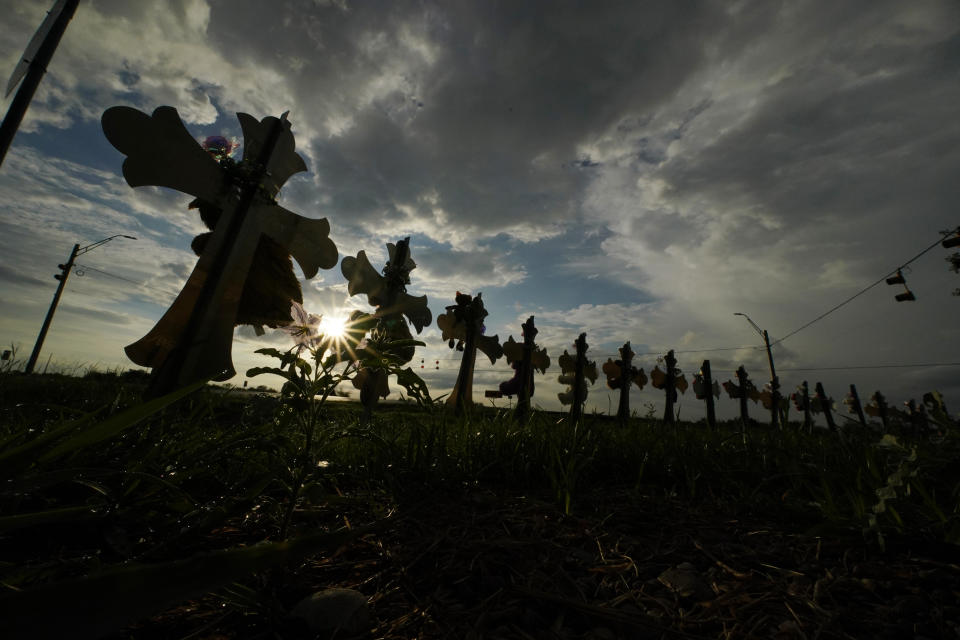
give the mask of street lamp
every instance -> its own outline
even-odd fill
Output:
[[[28,374],[33,372],[35,366],[46,335],[69,274],[77,257],[118,237],[136,240],[132,235],[116,234],[81,248],[78,243],[74,245],[67,262],[58,266],[61,270],[61,274],[55,274],[54,278],[58,280],[59,284],[42,326],[33,350],[25,368],[24,372]]]
[[[779,404],[780,400],[779,387],[779,381],[775,371],[774,362],[772,356],[771,347],[767,330],[762,330],[746,313],[735,312],[734,315],[742,316],[747,320],[757,333],[763,337],[765,344],[771,375],[771,406],[772,426],[776,428],[779,424]]]

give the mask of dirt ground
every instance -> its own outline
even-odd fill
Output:
[[[956,547],[921,541],[889,540],[885,552],[865,543],[859,532],[815,536],[798,533],[808,528],[801,522],[779,522],[723,504],[689,504],[670,498],[606,492],[579,504],[580,517],[566,517],[551,503],[519,495],[498,495],[480,490],[411,494],[394,507],[388,526],[283,574],[278,600],[289,606],[310,593],[330,587],[353,588],[367,597],[371,629],[358,633],[314,633],[298,620],[267,624],[262,616],[225,611],[213,596],[177,608],[129,629],[125,637],[254,638],[334,638],[508,640],[721,638],[792,639],[835,638],[923,639],[960,638],[960,566]],[[357,524],[374,520],[365,500],[347,501],[314,516],[317,525]]]

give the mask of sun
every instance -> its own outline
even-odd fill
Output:
[[[318,328],[319,333],[330,339],[340,339],[345,338],[348,320],[345,316],[328,315],[324,315]]]

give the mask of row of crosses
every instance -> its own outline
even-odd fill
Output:
[[[153,369],[147,396],[160,396],[203,379],[226,380],[235,375],[231,352],[234,326],[248,323],[260,335],[265,327],[289,325],[291,301],[302,303],[302,292],[293,271],[291,258],[297,261],[307,279],[338,264],[338,250],[330,238],[328,220],[303,217],[280,206],[275,199],[289,177],[307,168],[297,152],[287,115],[259,120],[245,113],[237,113],[244,139],[242,160],[231,159],[232,143],[215,135],[201,145],[190,135],[174,108],[162,105],[150,115],[129,107],[111,107],[102,116],[102,128],[109,142],[126,156],[122,169],[129,186],[162,186],[194,196],[189,208],[197,210],[210,232],[197,236],[190,245],[199,259],[179,295],[150,332],[124,350],[134,363]],[[460,413],[472,404],[472,382],[477,349],[494,362],[504,355],[516,374],[488,396],[517,395],[516,417],[526,416],[534,390],[533,371],[544,373],[551,363],[548,354],[533,341],[537,333],[532,315],[522,326],[522,342],[483,335],[486,312],[481,297],[457,292],[455,301],[437,321],[444,340],[463,354],[456,384],[446,403]],[[416,263],[410,258],[409,237],[388,246],[388,261],[380,273],[372,267],[363,250],[340,263],[351,296],[365,293],[376,321],[367,339],[374,347],[412,340],[408,321],[419,332],[433,320],[425,296],[414,297],[405,291]],[[560,381],[569,387],[558,395],[574,420],[580,418],[587,395],[586,381],[596,382],[596,364],[586,359],[586,334],[579,334],[574,353],[560,356]],[[642,389],[647,380],[643,370],[632,366],[633,353],[628,341],[602,368],[610,388],[620,390],[617,418],[624,422],[629,415],[629,390],[633,384]],[[742,366],[736,372],[737,382],[722,383],[730,397],[739,399],[742,423],[748,422],[747,399],[762,400],[777,424],[785,407],[776,389],[757,390]],[[651,384],[665,393],[665,421],[673,423],[677,392],[684,393],[688,386],[671,349],[651,372]],[[879,391],[863,409],[852,384],[847,403],[865,425],[863,412],[880,417],[885,424],[889,416],[918,421],[924,407],[910,401],[907,413],[887,406]],[[386,368],[365,365],[352,380],[367,411],[388,393]],[[812,399],[805,381],[792,398],[809,426],[811,412],[823,412],[831,429],[836,428],[830,409],[832,403],[818,382]],[[714,426],[713,397],[719,397],[719,387],[711,377],[708,360],[693,378],[696,396],[707,401],[708,422]],[[414,346],[406,344],[387,354],[396,362],[407,363],[414,357]],[[946,249],[960,245],[960,228],[944,239]],[[887,284],[905,284],[900,270]]]

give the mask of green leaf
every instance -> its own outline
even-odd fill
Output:
[[[414,339],[403,339],[399,340],[389,341],[382,344],[384,349],[399,349],[412,346],[426,346],[426,343],[422,341]]]
[[[34,457],[33,453],[92,421],[95,416],[95,412],[82,417],[60,424],[43,434],[20,446],[0,454],[0,469],[4,470],[4,475],[12,475],[20,468],[27,465]]]
[[[407,390],[408,394],[416,400],[419,405],[430,405],[434,402],[431,399],[428,388],[424,380],[412,370],[409,366],[407,369],[391,371],[397,376],[397,382]]]
[[[39,461],[44,462],[111,438],[128,429],[150,416],[182,398],[202,388],[209,381],[205,379],[163,396],[126,410],[62,442],[51,450],[40,456]]]
[[[286,376],[286,372],[282,369],[277,368],[273,367],[254,367],[247,370],[246,375],[248,377],[255,377],[255,376],[268,373],[282,376]]]
[[[91,505],[82,505],[78,506],[67,507],[11,516],[0,517],[0,532],[5,532],[27,527],[52,523],[58,523],[73,522],[101,517],[103,513],[98,511]]]
[[[255,353],[271,356],[279,359],[283,360],[286,354],[274,348],[262,348],[256,350]]]

